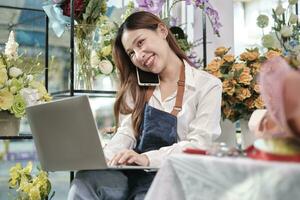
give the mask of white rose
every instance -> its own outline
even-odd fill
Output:
[[[111,73],[113,69],[113,67],[112,63],[108,60],[104,60],[100,61],[99,65],[99,69],[101,72],[102,73],[107,75]]]
[[[281,4],[279,4],[275,10],[276,15],[280,16],[281,15],[285,12],[285,10]]]
[[[262,38],[262,45],[267,48],[271,48],[273,47],[274,49],[275,39],[271,34],[266,34],[268,35],[264,35]]]
[[[16,67],[11,67],[9,70],[9,74],[10,76],[15,78],[19,76],[23,73],[22,70]]]
[[[292,13],[290,16],[289,21],[290,24],[296,24],[298,21],[298,16],[297,15]]]
[[[24,88],[20,90],[20,92],[21,96],[25,99],[26,105],[29,106],[39,104],[39,101],[38,101],[40,97],[37,89],[28,88]]]
[[[30,82],[33,80],[33,75],[27,75],[27,81]]]
[[[293,33],[293,28],[289,26],[286,26],[286,25],[282,27],[280,31],[280,33],[283,37],[287,37],[286,38],[291,36]]]
[[[8,41],[5,46],[5,50],[4,54],[10,59],[16,59],[18,56],[18,47],[19,45],[15,40],[14,32],[12,31],[11,31],[9,36]]]
[[[92,50],[90,58],[90,61],[91,67],[95,68],[99,65],[100,61],[97,55],[97,52],[94,50]]]

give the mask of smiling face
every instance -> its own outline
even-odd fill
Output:
[[[142,70],[158,74],[167,66],[168,57],[171,50],[167,42],[166,38],[168,34],[167,28],[163,25],[159,24],[156,30],[145,29],[127,30],[124,31],[122,37],[122,43],[125,50],[127,54],[130,58],[133,64]]]

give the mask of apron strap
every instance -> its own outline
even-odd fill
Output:
[[[177,115],[182,109],[182,105],[184,93],[185,85],[185,68],[184,63],[181,68],[180,75],[179,79],[177,83],[177,92],[175,105],[171,113],[172,115],[177,116]],[[146,102],[148,102],[153,94],[155,87],[148,87],[148,88],[146,92],[146,97],[145,95]]]

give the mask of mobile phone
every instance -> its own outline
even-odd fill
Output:
[[[140,86],[156,86],[160,84],[159,76],[158,74],[150,73],[152,72],[147,72],[142,70],[137,67],[136,66],[136,71],[137,75],[138,83]]]

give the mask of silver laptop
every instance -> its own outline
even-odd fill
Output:
[[[104,155],[97,127],[90,105],[89,100],[87,96],[78,96],[76,97],[71,97],[47,103],[31,106],[26,108],[27,117],[29,122],[37,152],[42,168],[47,171],[68,171],[79,170],[102,169],[134,169],[157,170],[153,167],[133,166],[118,166],[108,167]]]

